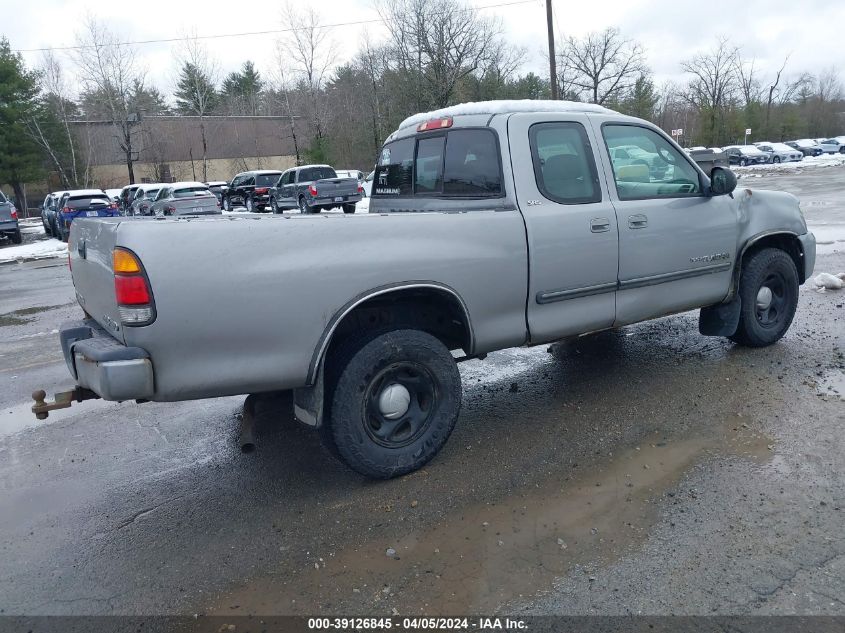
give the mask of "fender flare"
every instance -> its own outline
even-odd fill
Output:
[[[760,232],[748,238],[740,249],[735,262],[730,290],[724,302],[728,302],[732,300],[737,291],[744,257],[748,250],[763,239],[777,235],[784,235],[795,239],[798,245],[802,259],[804,255],[803,248],[797,234],[792,231],[780,229],[774,229]]]

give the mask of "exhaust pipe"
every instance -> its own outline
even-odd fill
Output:
[[[248,395],[245,401],[242,415],[241,413],[239,442],[240,448],[243,453],[249,453],[255,451],[255,438],[254,434],[255,426],[255,395]]]

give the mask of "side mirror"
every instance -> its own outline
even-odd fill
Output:
[[[735,189],[737,185],[737,179],[735,174],[729,169],[723,167],[715,166],[711,171],[710,178],[711,182],[710,191],[711,195],[715,196],[731,194]]]

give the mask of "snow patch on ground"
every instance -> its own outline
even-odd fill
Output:
[[[764,175],[782,173],[798,173],[807,168],[834,167],[845,165],[845,154],[825,154],[815,157],[805,157],[802,161],[781,163],[777,164],[773,163],[743,167],[737,166],[731,166],[731,170],[735,172],[739,177],[761,177]]]
[[[60,241],[51,239],[18,246],[7,247],[0,249],[0,263],[15,261],[21,261],[52,258],[66,256],[67,252],[67,244]]]
[[[811,224],[807,227],[815,236],[817,244],[817,254],[827,254],[841,250],[845,247],[845,224]]]

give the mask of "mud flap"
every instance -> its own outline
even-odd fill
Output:
[[[323,370],[318,371],[318,375],[314,385],[298,388],[293,391],[294,414],[297,420],[311,427],[318,428],[322,425],[323,419],[324,389]]]
[[[737,293],[730,302],[718,304],[706,307],[700,310],[699,324],[699,330],[702,335],[711,336],[722,336],[726,337],[731,336],[736,333],[740,319],[741,301]]]

